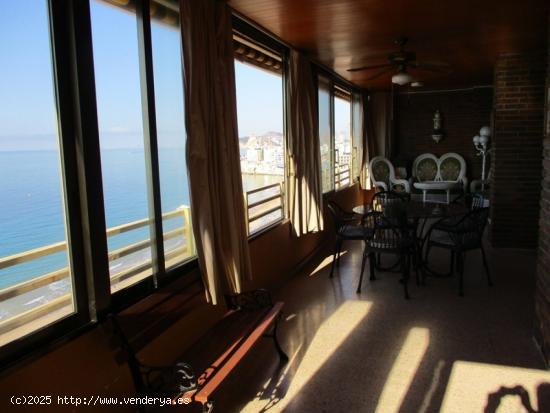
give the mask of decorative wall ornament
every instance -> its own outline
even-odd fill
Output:
[[[433,128],[432,139],[437,143],[438,143],[443,139],[444,135],[444,134],[442,126],[442,117],[440,112],[439,109],[436,109],[433,120]]]

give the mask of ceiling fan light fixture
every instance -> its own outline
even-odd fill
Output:
[[[413,80],[412,76],[405,72],[402,71],[392,76],[392,83],[397,84],[401,86],[405,85],[409,83]]]

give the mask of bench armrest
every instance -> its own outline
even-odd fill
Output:
[[[122,357],[128,364],[133,381],[138,394],[151,394],[161,390],[173,394],[177,394],[197,388],[197,379],[193,368],[187,363],[179,362],[173,365],[165,366],[152,366],[144,364],[139,360],[126,335],[121,327],[116,315],[110,313],[107,317],[112,336],[117,342],[118,347]]]
[[[145,380],[146,388],[146,393],[154,392],[160,392],[172,395],[180,394],[186,392],[196,390],[198,386],[195,372],[191,365],[182,362],[178,362],[173,365],[162,367],[151,367],[140,363],[141,372]]]

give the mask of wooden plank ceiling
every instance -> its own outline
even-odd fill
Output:
[[[349,68],[387,63],[387,54],[396,50],[394,40],[400,36],[407,36],[409,40],[405,50],[416,52],[417,61],[447,62],[450,66],[450,71],[436,73],[412,68],[408,71],[413,77],[424,82],[426,89],[473,86],[492,84],[494,63],[498,53],[511,52],[522,52],[545,48],[547,39],[548,14],[549,0],[384,0],[229,0],[229,4],[237,11],[295,47],[305,51],[312,57],[359,86],[372,89],[388,89],[391,85],[391,72],[372,80],[368,79],[381,70],[377,69],[348,73]]]

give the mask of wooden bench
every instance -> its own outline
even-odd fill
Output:
[[[121,355],[128,365],[138,396],[171,397],[175,404],[178,399],[202,404],[203,412],[212,412],[214,405],[212,395],[238,364],[262,337],[272,338],[281,361],[285,362],[289,359],[280,346],[277,337],[277,326],[283,305],[282,301],[273,303],[269,292],[262,290],[256,290],[226,297],[228,311],[218,323],[181,355],[173,365],[164,367],[153,367],[142,364],[136,354],[133,341],[129,340],[123,321],[119,316],[110,316],[113,335],[117,340]],[[149,325],[152,321],[149,316],[146,321]]]

